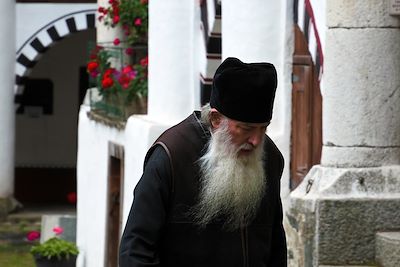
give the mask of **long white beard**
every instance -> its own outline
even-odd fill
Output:
[[[231,141],[228,131],[227,124],[224,124],[213,133],[209,142],[207,151],[204,156],[200,158],[201,178],[201,185],[200,198],[198,203],[194,210],[194,215],[197,223],[203,228],[214,219],[221,216],[224,220],[224,228],[228,230],[238,229],[242,225],[248,225],[254,218],[265,192],[266,181],[263,166],[263,143],[258,146],[250,155],[244,156],[237,156],[241,147],[235,146]]]

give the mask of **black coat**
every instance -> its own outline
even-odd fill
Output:
[[[209,267],[215,266],[274,267],[286,266],[286,246],[285,235],[282,224],[282,208],[280,198],[280,179],[283,168],[283,157],[272,141],[266,135],[265,146],[265,166],[267,181],[266,192],[254,221],[248,226],[235,231],[227,231],[222,228],[223,221],[217,220],[210,224],[204,229],[200,229],[193,223],[189,213],[190,208],[197,202],[199,190],[199,174],[196,162],[205,151],[206,144],[209,138],[209,132],[203,128],[198,119],[199,114],[194,113],[181,123],[166,131],[149,151],[146,160],[144,173],[135,189],[135,196],[121,242],[120,249],[120,267],[140,267],[148,266],[177,267],[181,266],[188,267],[200,266]]]

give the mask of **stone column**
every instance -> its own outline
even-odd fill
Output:
[[[14,191],[14,144],[15,122],[14,91],[15,67],[15,57],[16,53],[15,46],[15,1],[11,0],[4,0],[0,2],[1,17],[0,15],[0,33],[2,37],[0,44],[0,50],[2,54],[2,58],[0,62],[0,148],[0,217],[12,209],[11,201]]]
[[[292,227],[288,233],[290,244],[291,266],[348,265],[367,265],[375,262],[375,241],[377,232],[398,229],[400,225],[400,63],[400,17],[389,16],[388,1],[382,0],[367,1],[359,0],[328,0],[327,5],[327,31],[326,36],[324,82],[322,87],[323,103],[323,145],[321,165],[314,167],[301,184],[291,195],[291,207],[287,214]]]

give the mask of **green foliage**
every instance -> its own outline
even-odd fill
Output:
[[[74,255],[78,255],[79,251],[75,243],[71,242],[55,237],[49,239],[44,243],[33,246],[30,251],[34,256],[47,258],[49,259],[53,258],[57,258],[59,260],[66,258],[67,259]]]

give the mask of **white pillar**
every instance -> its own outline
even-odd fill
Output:
[[[284,172],[282,178],[282,197],[285,198],[289,193],[289,174],[291,111],[291,89],[292,85],[291,80],[292,63],[291,59],[294,48],[292,29],[293,26],[291,5],[284,1],[261,0],[222,0],[222,54],[223,58],[231,57],[236,57],[247,63],[254,62],[268,62],[273,63],[277,70],[278,76],[278,86],[274,106],[273,118],[271,124],[268,128],[268,135],[274,140],[286,159]]]
[[[193,111],[194,108],[199,105],[199,69],[197,62],[196,44],[200,27],[200,22],[197,12],[199,12],[196,1],[168,0],[150,0],[149,5],[149,84],[148,116],[156,121],[171,122],[176,122],[184,118]]]
[[[0,32],[1,36],[0,45],[0,50],[2,55],[0,63],[0,186],[0,199],[12,197],[14,190],[14,144],[15,122],[14,93],[15,67],[16,47],[15,40],[15,0],[2,0],[0,3],[1,16],[0,17]]]

